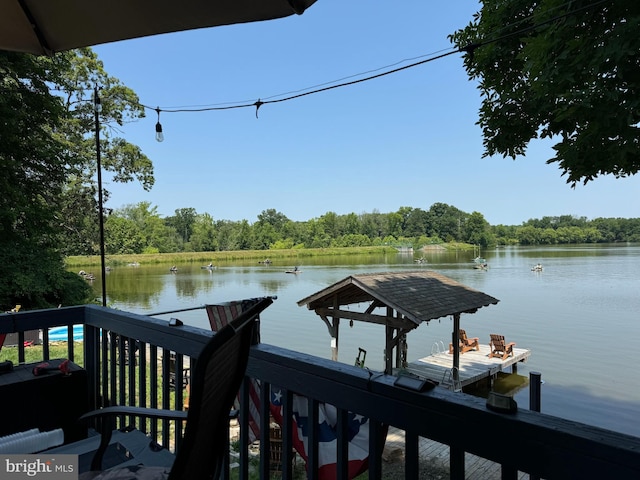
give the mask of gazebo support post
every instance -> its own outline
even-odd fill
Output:
[[[324,315],[318,314],[323,321],[327,327],[331,338],[332,360],[337,361],[338,359],[338,344],[339,322],[339,317],[332,317],[332,320],[330,320]]]
[[[332,356],[332,360],[338,361],[339,347],[339,332],[340,316],[333,316],[332,335],[331,344]],[[333,306],[334,312],[339,312],[339,306],[338,297],[334,295],[333,302]]]
[[[331,342],[332,360],[338,361],[338,355],[339,351],[338,347],[339,341],[339,327],[340,319],[335,317],[334,316],[333,321],[332,335]]]
[[[453,314],[454,326],[452,335],[453,355],[453,378],[456,383],[459,379],[460,347],[459,337],[460,325],[460,313]]]

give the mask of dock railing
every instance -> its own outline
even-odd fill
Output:
[[[319,432],[316,427],[321,403],[337,407],[337,479],[348,479],[349,415],[355,414],[369,419],[369,478],[382,479],[382,454],[387,428],[394,428],[405,432],[404,459],[405,479],[419,479],[421,439],[430,439],[449,446],[449,478],[465,479],[465,455],[472,454],[502,465],[502,478],[517,478],[522,471],[536,478],[560,479],[607,478],[640,478],[640,438],[619,433],[521,408],[515,413],[501,413],[488,409],[483,399],[437,387],[427,392],[412,391],[393,384],[396,377],[265,344],[252,347],[247,375],[259,380],[261,412],[268,412],[270,386],[277,387],[282,393],[283,478],[293,478],[290,461],[293,425],[293,394],[307,398],[309,420],[308,479],[318,478],[319,454]],[[72,343],[67,344],[67,357],[84,366],[89,378],[88,404],[93,408],[116,403],[182,409],[184,398],[168,385],[171,353],[177,361],[176,374],[180,373],[183,361],[193,368],[200,351],[213,332],[188,326],[170,326],[168,321],[92,305],[0,315],[0,333],[21,332],[37,329],[43,330],[43,361],[50,356],[47,328],[64,325],[85,324],[82,359]],[[249,479],[249,380],[243,389],[240,412],[239,479]],[[159,443],[171,449],[180,448],[183,424],[153,424],[143,421],[134,426],[151,435]],[[260,450],[267,451],[269,444],[269,415],[261,415]],[[259,478],[269,479],[268,455],[260,455]],[[24,361],[24,345],[18,345],[19,355]],[[119,425],[127,425],[132,419],[122,418]]]

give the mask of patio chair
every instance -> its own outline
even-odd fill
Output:
[[[247,299],[237,300],[214,304],[206,304],[205,306],[212,331],[217,332],[226,325],[247,309],[256,303],[261,298],[249,298]],[[260,393],[260,386],[258,380],[251,378],[249,384],[249,417],[248,421],[249,427],[249,442],[252,443],[260,437],[260,423],[259,412],[261,407],[259,403]],[[254,343],[260,343],[259,332],[259,327],[255,331]],[[239,408],[240,395],[233,404],[235,409]],[[275,299],[278,297],[270,297]]]
[[[516,344],[515,342],[506,343],[504,335],[494,334],[490,334],[490,349],[489,358],[497,357],[501,357],[502,360],[505,360],[509,355],[513,356],[513,349]]]
[[[102,473],[102,459],[110,442],[113,428],[103,428],[100,446],[93,458],[90,471],[81,474],[79,479],[157,479],[178,480],[215,479],[220,476],[228,449],[228,426],[230,410],[245,374],[257,316],[274,301],[268,297],[259,301],[217,332],[205,346],[197,359],[191,379],[191,390],[190,407],[188,411],[175,411],[137,407],[106,407],[84,415],[81,419],[98,418],[111,418],[116,415],[131,415],[149,418],[186,419],[185,435],[170,468],[145,464],[139,465],[140,459],[135,459],[126,466],[116,466]],[[64,453],[71,453],[67,445]]]
[[[467,337],[466,331],[460,328],[459,333],[459,337],[460,353],[464,353],[474,349],[478,351],[480,350],[479,341],[479,337]],[[451,342],[449,345],[449,353],[452,354],[453,352],[453,346]]]

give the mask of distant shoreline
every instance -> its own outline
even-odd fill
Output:
[[[398,250],[392,246],[374,246],[370,247],[343,247],[308,249],[304,248],[263,250],[218,251],[212,252],[191,252],[117,255],[106,255],[106,265],[126,265],[131,263],[146,264],[205,264],[222,262],[255,260],[257,262],[264,261],[267,257],[271,260],[278,259],[291,259],[293,264],[300,263],[301,259],[326,256],[395,254]],[[86,266],[100,266],[100,255],[89,255],[87,256],[69,256],[65,260],[67,268]],[[422,246],[418,251],[438,251],[459,250],[466,251],[475,249],[473,245],[461,243],[446,243]]]

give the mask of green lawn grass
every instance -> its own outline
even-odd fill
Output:
[[[25,348],[25,363],[35,363],[43,361],[43,349],[41,345],[36,345]],[[51,359],[68,358],[68,347],[66,342],[52,343],[49,348],[49,356]],[[14,365],[18,365],[18,348],[15,346],[4,346],[0,351],[0,361],[11,361]],[[73,362],[80,366],[84,365],[84,351],[82,342],[74,342],[74,358]]]

